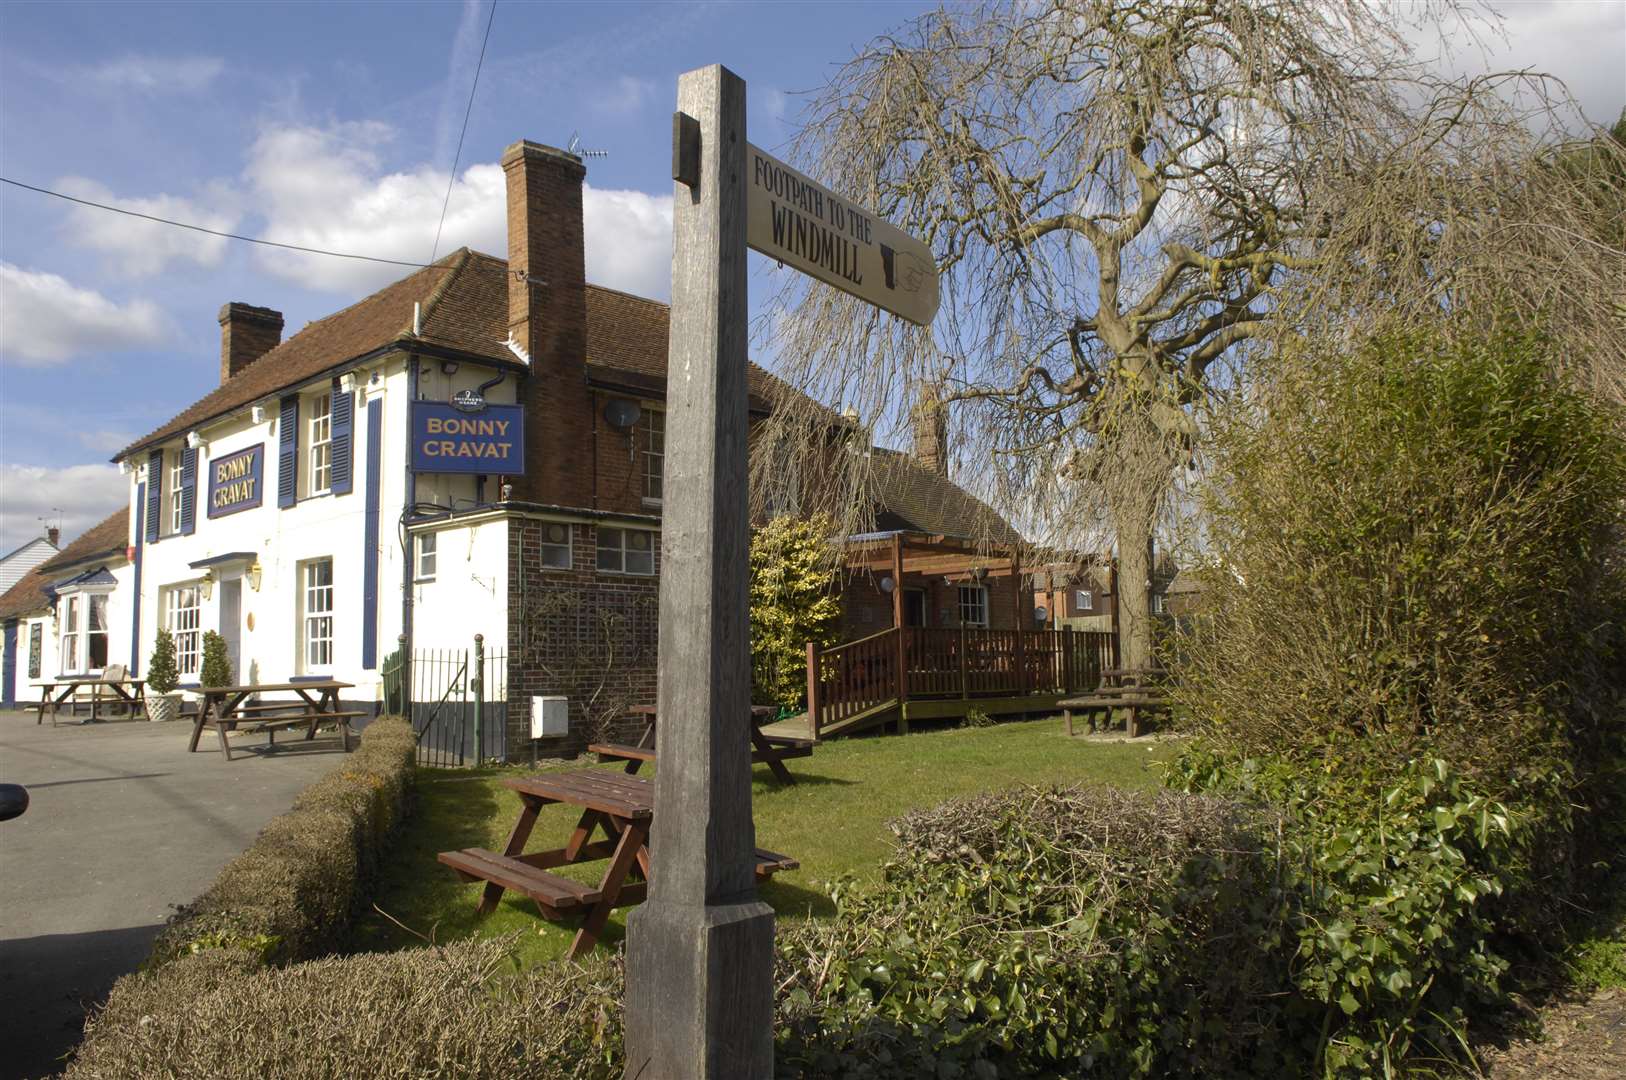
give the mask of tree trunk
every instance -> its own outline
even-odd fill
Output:
[[[1117,539],[1119,566],[1118,583],[1119,595],[1121,664],[1125,669],[1138,670],[1150,667],[1152,663],[1149,544],[1153,515],[1131,501],[1129,506],[1120,505],[1114,508],[1114,523]]]

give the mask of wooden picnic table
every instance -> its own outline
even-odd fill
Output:
[[[275,731],[299,728],[305,728],[304,741],[312,741],[319,727],[328,724],[337,724],[344,752],[350,752],[351,720],[366,715],[362,712],[340,710],[339,691],[354,688],[352,684],[326,678],[277,683],[203,688],[188,748],[190,752],[195,752],[204,729],[211,726],[217,733],[224,758],[231,761],[231,750],[227,736],[232,731],[265,731],[268,735],[267,750],[275,750]],[[264,694],[293,693],[294,700],[267,701]]]
[[[766,764],[776,779],[785,784],[794,784],[796,780],[783,763],[786,759],[812,756],[813,741],[785,736],[770,736],[763,732],[761,727],[777,713],[775,706],[753,705],[751,709],[750,734],[753,764]],[[645,705],[632,708],[629,713],[646,721],[638,739],[632,744],[596,743],[589,745],[588,750],[598,754],[601,760],[626,760],[625,773],[636,774],[644,762],[654,760],[657,706]]]
[[[32,684],[41,690],[41,699],[38,707],[37,726],[42,724],[46,709],[50,708],[55,728],[59,709],[73,697],[81,688],[90,687],[92,691],[90,723],[98,721],[102,689],[111,691],[115,699],[112,703],[128,706],[133,717],[137,709],[146,715],[146,704],[144,690],[145,680],[120,676],[109,678],[105,674],[64,676],[56,679]]]
[[[640,903],[646,896],[652,867],[649,839],[653,815],[653,783],[648,780],[606,769],[584,769],[505,780],[521,799],[522,809],[501,854],[478,848],[439,852],[438,861],[454,870],[464,882],[485,881],[476,912],[482,916],[494,911],[506,889],[518,890],[536,902],[544,917],[559,922],[582,916],[567,956],[574,960],[594,946],[613,908]],[[541,808],[554,802],[580,807],[583,812],[564,847],[525,854],[525,849]],[[548,872],[559,866],[606,859],[609,863],[595,886]],[[780,870],[796,869],[797,861],[759,848],[756,852],[756,877],[761,882]],[[595,841],[592,836],[601,829],[605,838]]]
[[[1097,689],[1090,693],[1062,699],[1056,704],[1063,709],[1067,735],[1075,735],[1073,721],[1075,712],[1083,713],[1090,718],[1092,729],[1096,713],[1104,713],[1106,722],[1110,722],[1114,708],[1127,710],[1126,733],[1131,738],[1140,735],[1139,718],[1141,711],[1168,711],[1169,699],[1162,689],[1152,684],[1165,673],[1158,669],[1138,669],[1117,668],[1103,670],[1101,682]]]

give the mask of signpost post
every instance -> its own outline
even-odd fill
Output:
[[[665,505],[663,509],[657,706],[661,730],[651,843],[654,860],[647,902],[629,915],[626,1008],[626,1080],[769,1080],[773,1073],[773,911],[757,898],[751,792],[747,483],[747,245],[919,324],[929,323],[938,305],[937,273],[925,246],[746,143],[746,84],[717,65],[681,75],[674,126],[674,234],[667,395]]]

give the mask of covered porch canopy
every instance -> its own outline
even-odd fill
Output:
[[[1020,581],[1022,570],[1020,550],[1015,543],[900,530],[851,535],[842,542],[848,572],[866,571],[875,576],[880,588],[891,596],[894,628],[904,625],[904,590],[898,586],[908,578],[942,578],[946,584],[980,583],[990,579],[1016,577],[1018,587],[1012,590],[1015,606],[1013,627],[1024,627],[1026,613]]]

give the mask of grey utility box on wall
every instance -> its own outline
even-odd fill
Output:
[[[531,739],[563,736],[568,734],[568,699],[563,696],[532,696],[531,701]]]

